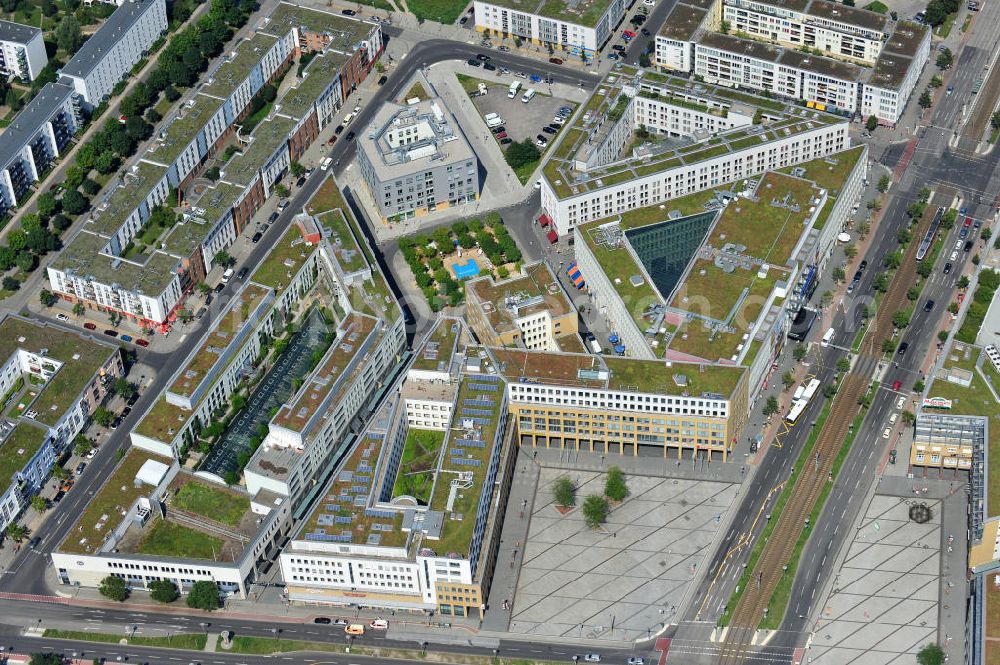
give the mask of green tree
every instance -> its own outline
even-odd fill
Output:
[[[898,310],[893,313],[892,318],[893,325],[897,328],[900,329],[907,327],[910,321],[910,313],[906,310]]]
[[[39,299],[41,304],[46,307],[50,307],[58,301],[58,297],[50,291],[46,289],[42,289],[39,293]]]
[[[287,198],[290,193],[289,189],[283,184],[277,184],[274,189],[276,195],[280,198]]]
[[[949,69],[953,64],[954,57],[952,51],[948,48],[944,48],[938,52],[936,60],[936,66],[943,70]]]
[[[193,609],[198,609],[206,611],[212,611],[219,608],[220,604],[219,589],[217,583],[203,580],[194,583],[188,593],[186,600],[187,606]]]
[[[929,90],[925,89],[921,94],[918,100],[918,105],[923,109],[929,109],[932,105],[932,98]]]
[[[305,174],[306,169],[300,162],[296,161],[292,161],[290,165],[290,170],[292,175],[297,178]]]
[[[514,170],[533,162],[537,162],[542,155],[530,138],[520,142],[515,142],[508,146],[506,153],[506,159],[508,163]]]
[[[17,291],[21,285],[20,281],[15,278],[10,276],[5,276],[2,281],[2,288],[7,291]]]
[[[560,476],[553,481],[551,488],[556,505],[566,508],[574,507],[576,503],[576,489],[574,484],[568,476]]]
[[[947,330],[940,330],[937,335],[939,340],[939,341],[943,343],[947,341],[949,334]]]
[[[30,504],[35,511],[39,513],[44,513],[49,507],[48,501],[39,495],[36,494],[31,497]]]
[[[761,412],[767,417],[771,416],[778,413],[779,409],[779,405],[777,400],[775,396],[772,395],[767,398]]]
[[[85,313],[85,308],[81,302],[77,302],[73,304],[72,313],[77,316],[81,316]]]
[[[169,580],[156,580],[149,584],[151,598],[161,603],[171,603],[179,597],[179,592],[175,583]]]
[[[80,23],[73,14],[67,13],[60,21],[56,27],[54,34],[58,48],[69,54],[75,53],[83,41]]]
[[[87,200],[81,193],[74,189],[70,189],[63,194],[62,201],[62,205],[65,211],[72,215],[79,215],[86,211],[89,205]]]
[[[781,378],[784,388],[787,391],[795,382],[794,376],[791,371],[786,371]]]
[[[901,415],[904,423],[909,426],[914,424],[916,417],[913,412],[908,410],[904,410]]]
[[[837,371],[840,373],[845,373],[849,370],[851,365],[849,359],[845,357],[838,358],[836,365]]]
[[[587,526],[592,529],[596,529],[606,522],[610,509],[608,502],[603,496],[595,495],[590,495],[585,500],[582,507],[584,519]]]
[[[50,652],[39,652],[31,654],[29,662],[29,665],[61,665],[64,661],[63,655]]]
[[[120,602],[124,601],[130,596],[130,591],[126,583],[122,578],[110,575],[102,579],[99,588],[99,592],[106,598]]]
[[[962,289],[967,289],[970,283],[969,279],[966,275],[962,275],[957,282],[957,288]]]
[[[871,115],[867,118],[865,126],[868,131],[872,132],[876,130],[878,126],[878,120],[875,115]]]
[[[849,245],[845,245],[843,249],[845,257],[849,260],[851,260],[856,257],[858,250],[856,246],[852,244],[847,244]]]
[[[37,201],[38,210],[40,214],[47,218],[50,217],[58,211],[59,204],[55,196],[51,192],[47,192],[40,195]]]
[[[228,252],[222,251],[218,251],[215,255],[213,259],[213,263],[217,264],[224,267],[228,267],[235,264],[235,260]]]
[[[925,387],[924,381],[919,380],[914,383],[913,390],[918,393],[922,393]]]
[[[832,272],[831,276],[836,283],[840,283],[844,281],[846,277],[846,272],[842,266],[837,266]]]
[[[917,653],[917,661],[919,665],[942,665],[945,661],[945,655],[943,649],[937,644],[932,643],[925,646]]]
[[[885,193],[889,188],[891,184],[891,178],[887,175],[882,175],[879,180],[877,186],[879,192]]]
[[[899,251],[885,254],[883,262],[886,268],[893,269],[898,268],[901,263],[901,257]]]
[[[625,475],[620,468],[616,466],[612,466],[607,473],[604,494],[609,498],[615,501],[623,501],[629,494]]]
[[[98,407],[93,414],[93,420],[100,425],[106,427],[111,424],[114,418],[113,413],[104,407]]]
[[[94,446],[94,442],[81,434],[78,434],[74,439],[74,453],[79,456],[83,456],[90,452]]]
[[[883,293],[887,291],[890,282],[890,278],[888,274],[884,272],[880,272],[875,278],[873,282],[873,286],[875,290]]]
[[[28,537],[29,531],[25,526],[12,522],[6,527],[5,532],[6,536],[15,542],[20,542]]]
[[[920,295],[921,291],[919,287],[913,286],[908,289],[906,296],[909,301],[915,301]]]
[[[794,348],[793,353],[794,359],[798,362],[802,362],[808,354],[808,350],[804,345],[799,345]]]
[[[114,388],[116,394],[127,400],[136,394],[137,390],[136,386],[124,377],[120,377],[115,381]]]

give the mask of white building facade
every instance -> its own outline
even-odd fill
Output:
[[[535,44],[550,45],[555,49],[590,58],[614,35],[617,25],[625,17],[626,3],[622,0],[610,0],[591,26],[565,18],[550,17],[498,4],[476,0],[473,5],[477,31],[482,32],[488,30],[520,38]]]
[[[18,77],[23,81],[30,81],[35,79],[46,65],[48,61],[42,31],[38,28],[7,21],[0,21],[0,72],[5,75]]]

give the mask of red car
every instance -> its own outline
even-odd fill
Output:
[[[497,139],[503,139],[508,137],[506,136],[508,136],[506,132],[501,132],[495,135]]]
[[[623,38],[624,38],[628,40],[632,39],[636,37],[636,33],[632,31],[627,30],[622,33]]]
[[[564,61],[559,58],[553,57],[549,59],[550,63],[558,65],[562,65]]]
[[[88,329],[89,330],[96,330],[96,324],[90,322],[86,322],[85,324],[84,322],[84,328]]]
[[[892,388],[894,391],[898,391],[901,387],[901,380],[897,380],[892,384]]]
[[[150,343],[145,339],[139,338],[135,340],[136,344],[142,347],[148,347]]]

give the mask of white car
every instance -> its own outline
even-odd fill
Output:
[[[628,660],[628,665],[644,665],[644,659],[641,657],[630,657]]]
[[[654,6],[655,4],[655,0],[643,0],[643,4],[647,6]]]
[[[883,430],[882,437],[884,439],[888,439],[890,436],[891,432],[891,428],[888,427]]]
[[[961,249],[963,245],[963,241],[960,239],[956,241],[954,248],[955,250],[959,250]]]
[[[60,313],[56,315],[57,320],[65,322],[69,322],[69,317],[64,314]]]
[[[896,404],[896,409],[900,411],[903,407],[905,403],[905,396],[901,396],[897,399]]]
[[[542,184],[540,179],[535,181],[534,186],[535,189],[540,189]]]
[[[954,250],[950,256],[950,260],[953,262],[956,261],[958,257],[958,252]]]
[[[585,662],[597,663],[601,662],[601,658],[599,654],[593,653],[585,654],[584,659]]]
[[[895,425],[898,419],[898,414],[894,412],[890,415],[889,421],[890,425]]]

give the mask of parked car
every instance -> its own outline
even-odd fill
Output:
[[[502,45],[497,48],[502,52],[509,52],[510,48],[506,45]],[[503,71],[503,68],[500,70]],[[506,72],[504,73],[508,73],[510,72]]]
[[[387,77],[388,76],[384,75],[378,79],[377,84],[380,86],[384,85],[387,81]]]
[[[149,342],[148,340],[142,338],[138,338],[135,343],[140,346],[143,347],[148,347],[150,343]]]
[[[116,337],[118,336],[118,332],[112,329],[106,329],[102,332],[106,335],[110,337]]]
[[[241,280],[245,279],[249,271],[247,267],[242,267],[238,273],[237,276],[237,280]]]
[[[388,627],[388,622],[383,619],[378,618],[371,621],[369,625],[370,628],[378,630],[386,630]]]
[[[958,251],[953,251],[949,257],[950,261],[955,262],[958,258]]]
[[[83,325],[85,329],[92,330],[96,330],[96,324],[89,322],[85,322]]]
[[[296,187],[302,187],[306,182],[306,176],[302,176],[297,179],[296,183]]]
[[[75,468],[75,473],[77,476],[81,475],[84,471],[87,465],[85,462],[80,462]]]
[[[345,127],[342,123],[335,128],[335,134],[338,135],[342,133]]]
[[[133,339],[130,335],[124,334],[120,336],[120,339],[125,342],[131,342],[134,340]]]
[[[949,262],[947,263],[946,263],[943,270],[943,274],[947,275],[951,272],[953,265],[953,264]]]
[[[496,66],[486,61],[483,65],[484,70],[489,71],[496,71]]]
[[[483,62],[490,60],[492,58],[489,55],[480,53],[476,55],[476,59]]]
[[[496,138],[499,139],[503,139],[508,137],[508,134],[505,132],[501,132],[497,134],[496,133]]]
[[[640,32],[643,36],[647,37],[651,36],[651,34],[649,30],[643,27]]]
[[[542,132],[552,135],[556,134],[556,130],[555,130],[548,126],[546,126],[542,128]]]
[[[863,260],[859,265],[859,266],[858,270],[863,272],[868,266],[868,264],[867,260]]]
[[[331,624],[331,619],[327,617],[315,617],[313,621],[316,624]]]
[[[971,250],[973,246],[973,242],[971,240],[967,241],[963,247],[963,251],[967,253]]]
[[[116,430],[121,423],[121,419],[120,417],[116,417],[111,423],[110,425],[110,429],[114,431],[115,430]]]
[[[909,345],[908,342],[903,342],[899,347],[897,351],[897,355],[901,356],[905,355]]]
[[[628,660],[628,665],[644,665],[644,659],[641,657],[630,657]],[[652,2],[649,3],[652,4]]]
[[[69,321],[69,317],[64,314],[60,313],[56,315],[57,320],[65,322]]]
[[[262,237],[263,234],[260,232],[258,232],[253,235],[251,239],[254,244],[258,243]]]
[[[468,16],[463,16],[460,21],[460,24],[464,25],[465,24],[466,24],[468,20]]]
[[[499,140],[501,145],[506,145],[512,143],[512,139],[508,137],[505,137]]]
[[[613,50],[620,52],[624,52],[626,51],[626,47],[624,45],[618,44],[614,44],[612,47]]]
[[[125,410],[124,408],[120,416],[123,420],[124,419],[128,417],[129,414],[130,416],[131,410],[131,406],[126,406]]]
[[[340,12],[344,15],[349,16],[354,16],[358,13],[354,10],[350,9],[344,9]]]
[[[127,407],[132,407],[139,398],[138,392],[133,392],[126,402]],[[141,345],[140,343],[145,341],[148,346],[148,342],[142,338],[136,339],[136,343]]]
[[[601,658],[599,654],[593,653],[587,653],[584,657],[584,661],[587,662],[596,663],[601,662]]]
[[[550,63],[558,65],[562,65],[564,61],[562,59],[555,57],[551,57],[549,60]]]
[[[336,619],[333,621],[333,625],[344,626],[350,625],[348,621],[344,619]]]
[[[496,135],[497,135],[506,131],[504,126],[500,125],[491,129],[491,132]]]
[[[354,140],[355,136],[355,132],[351,131],[346,136],[346,140],[349,142]]]
[[[268,219],[268,223],[272,223],[278,219],[279,215],[280,214],[276,212],[272,212]]]
[[[890,437],[891,433],[891,428],[887,427],[883,430],[882,435],[883,440],[884,439],[888,439]]]

